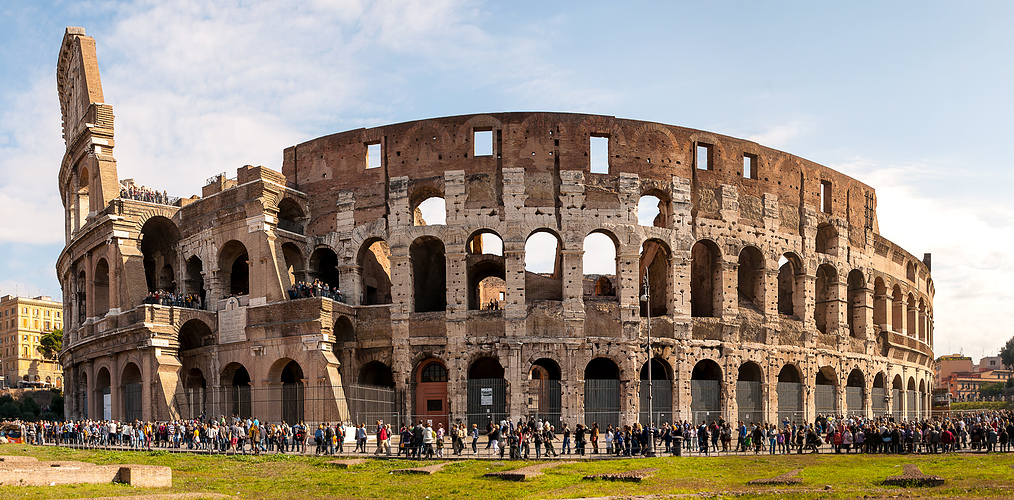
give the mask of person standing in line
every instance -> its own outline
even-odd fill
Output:
[[[473,423],[471,432],[473,456],[477,455],[477,442],[479,438],[479,431],[477,425]]]
[[[567,455],[571,454],[571,432],[567,424],[564,424],[562,431],[563,435],[563,439],[561,449],[561,453]]]

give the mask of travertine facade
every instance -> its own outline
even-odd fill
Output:
[[[218,395],[252,385],[252,401],[245,408],[223,395],[208,398],[207,412],[249,411],[269,420],[285,415],[267,395],[276,387],[311,420],[323,404],[347,418],[346,390],[352,383],[392,387],[389,416],[478,422],[504,415],[609,423],[645,419],[650,365],[655,419],[810,419],[819,413],[926,415],[932,382],[932,285],[928,256],[920,260],[878,234],[874,189],[813,162],[743,140],[674,126],[591,115],[548,113],[508,113],[440,118],[338,133],[285,149],[281,173],[262,167],[240,167],[234,180],[218,175],[195,197],[170,206],[123,199],[115,190],[111,109],[102,100],[92,40],[69,28],[58,71],[68,150],[60,174],[61,193],[68,211],[67,246],[57,266],[64,287],[68,334],[61,359],[67,374],[69,416],[101,417],[107,398],[112,417],[175,415],[196,386]],[[159,289],[203,295],[210,311],[141,304],[147,292]],[[291,282],[319,279],[340,289],[345,300],[286,297]],[[528,247],[553,263],[547,271],[526,270],[526,243],[537,237],[550,242]],[[615,268],[584,274],[584,260],[593,254],[615,262]],[[445,218],[420,215],[419,206],[433,197],[443,200]],[[307,402],[296,387],[332,387],[326,397]],[[651,226],[638,224],[639,207],[658,206]],[[604,144],[608,154],[592,163],[591,143]]]

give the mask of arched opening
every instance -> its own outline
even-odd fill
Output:
[[[915,283],[916,279],[916,267],[910,260],[906,265],[906,277],[908,281]]]
[[[123,409],[124,421],[131,422],[142,419],[142,379],[140,370],[136,364],[132,363],[128,363],[124,368],[121,377],[121,385],[123,401]]]
[[[641,244],[637,285],[643,300],[645,293],[650,297],[650,304],[641,299],[640,304],[640,317],[664,316],[670,314],[672,302],[671,297],[671,281],[672,270],[670,249],[663,241],[655,239],[648,239]],[[644,290],[645,276],[646,271],[648,290]]]
[[[861,270],[855,269],[848,274],[847,283],[848,290],[847,311],[847,316],[849,323],[849,332],[852,337],[863,339],[867,338],[867,313],[868,309],[866,284],[864,275]]]
[[[797,297],[802,297],[801,293],[797,294],[796,290],[799,288],[799,277],[802,272],[801,260],[794,254],[790,253],[786,253],[779,259],[778,290],[778,308],[779,314],[794,317],[798,319],[801,315],[802,307],[797,307],[796,304]]]
[[[557,235],[544,229],[534,231],[527,239],[525,245],[525,279],[526,301],[547,300],[562,300],[562,246]]]
[[[446,204],[445,200],[436,189],[423,189],[413,194],[412,213],[413,226],[442,225],[446,224]]]
[[[863,373],[858,369],[853,369],[848,376],[846,386],[846,412],[853,415],[865,415],[865,381]]]
[[[641,365],[639,381],[639,421],[643,424],[652,423],[659,425],[664,422],[671,422],[673,418],[672,409],[672,367],[665,361],[657,358],[653,358]],[[649,394],[651,399],[649,406]]]
[[[721,418],[721,384],[722,376],[721,369],[715,361],[709,359],[705,359],[696,363],[691,374],[691,416],[692,422],[705,422],[716,421]]]
[[[233,362],[226,366],[221,377],[221,395],[220,400],[223,406],[223,410],[231,416],[247,418],[252,416],[251,407],[251,379],[247,370],[243,365]]]
[[[77,407],[78,411],[77,418],[80,419],[98,418],[98,416],[93,414],[89,404],[89,394],[87,381],[88,377],[84,370],[78,368],[74,371],[78,372],[78,376],[70,379],[72,384],[77,386],[73,387],[74,393],[78,399],[78,403]],[[69,386],[68,389],[73,388]]]
[[[718,247],[712,241],[702,240],[694,244],[691,251],[691,308],[693,317],[716,317],[716,291],[720,290],[720,255]]]
[[[905,333],[904,317],[905,315],[905,300],[899,285],[895,285],[892,291],[892,327],[894,331],[901,334]]]
[[[920,419],[925,418],[924,414],[928,408],[927,389],[927,385],[925,380],[920,380],[919,385],[919,391],[917,403],[916,408],[916,419]]]
[[[562,413],[562,402],[561,369],[556,361],[546,358],[541,358],[533,362],[529,374],[529,387],[528,406],[532,417],[549,422],[556,426],[560,425]]]
[[[874,418],[886,416],[887,400],[885,374],[881,372],[875,376],[871,392],[871,400]]]
[[[76,230],[85,225],[85,223],[91,211],[89,194],[90,174],[89,170],[85,167],[81,167],[78,173],[77,180],[77,186],[74,193],[75,198],[72,202],[74,207],[73,213],[75,221],[74,229]]]
[[[657,191],[652,191],[647,194],[641,196],[638,202],[637,210],[638,224],[642,226],[666,228],[670,226],[671,216],[670,203],[664,193]]]
[[[917,332],[918,328],[918,305],[914,295],[915,294],[909,293],[907,297],[906,306],[907,304],[907,311],[906,334],[912,338],[916,338],[918,334]]]
[[[446,268],[445,249],[442,241],[432,236],[425,236],[416,239],[410,246],[410,255],[412,271],[415,311],[419,312],[442,311],[446,310],[446,296],[447,292],[446,279]]]
[[[377,420],[389,424],[393,427],[400,422],[397,417],[395,384],[393,372],[387,364],[379,361],[370,361],[360,368],[356,384],[349,384],[346,390],[349,401],[351,417],[354,422],[374,424]]]
[[[94,313],[96,317],[103,317],[108,312],[110,300],[109,271],[109,266],[105,258],[99,260],[95,267],[94,278],[94,306],[95,310]]]
[[[796,366],[791,364],[787,364],[783,366],[778,375],[777,389],[778,413],[778,419],[783,428],[786,423],[799,422],[804,422],[803,405],[803,393],[802,378],[800,373]]]
[[[739,307],[752,309],[760,313],[764,313],[764,260],[760,250],[752,246],[746,246],[740,253],[739,258],[737,287]]]
[[[290,360],[284,367],[281,372],[280,380],[281,384],[281,393],[279,413],[283,421],[290,424],[302,421],[304,417],[304,374],[299,364],[295,360]]]
[[[888,323],[888,303],[890,299],[887,295],[887,290],[883,278],[877,277],[874,282],[874,291],[873,320],[875,325],[882,327]]]
[[[373,239],[365,242],[360,251],[358,262],[361,267],[362,291],[361,303],[365,305],[392,304],[391,287],[391,275],[390,250],[387,242],[381,239]]]
[[[82,270],[78,273],[75,285],[75,298],[77,325],[81,325],[85,322],[87,315],[87,285],[86,274],[84,270]]]
[[[191,295],[198,300],[192,300],[191,302],[194,307],[200,309],[205,309],[206,294],[204,286],[203,263],[200,258],[195,255],[191,257],[187,260],[185,285],[186,289],[186,293]]]
[[[192,319],[181,325],[178,335],[178,340],[179,344],[178,351],[180,358],[187,356],[196,355],[193,350],[200,348],[204,345],[206,339],[214,339],[213,334],[209,326],[202,321],[197,319]]]
[[[837,377],[833,369],[829,365],[819,369],[815,378],[815,406],[817,415],[837,415],[838,411],[837,390]]]
[[[585,382],[584,391],[585,413],[585,424],[590,426],[596,422],[603,428],[610,424],[617,425],[621,422],[620,407],[620,387],[619,368],[611,359],[598,357],[591,360],[586,366],[584,374]]]
[[[304,280],[304,264],[302,252],[294,243],[287,242],[282,244],[281,248],[285,267],[285,274],[287,278],[287,283],[282,284],[291,287],[296,283]]]
[[[278,219],[277,228],[300,235],[304,233],[303,221],[305,217],[304,212],[297,202],[289,198],[283,198],[278,205]]]
[[[736,397],[738,408],[738,420],[748,424],[755,421],[758,425],[764,423],[764,398],[762,384],[763,380],[762,371],[759,365],[753,362],[747,362],[740,365],[737,378]]]
[[[837,273],[832,265],[825,264],[818,267],[815,283],[815,294],[814,317],[817,329],[822,333],[827,334],[830,327],[836,326],[837,304]]]
[[[585,298],[596,297],[607,297],[614,300],[617,296],[616,290],[617,266],[617,243],[611,235],[603,232],[592,232],[585,237],[583,244],[583,294]]]
[[[112,415],[111,382],[110,374],[107,368],[101,367],[96,376],[95,391],[95,395],[94,399],[96,407],[92,413],[93,417],[101,418],[103,420],[112,420]]]
[[[511,418],[507,411],[507,383],[504,377],[504,369],[498,360],[492,357],[482,357],[472,362],[468,370],[467,391],[467,422],[470,429],[473,423],[483,427],[490,421],[495,422]]]
[[[300,279],[298,281],[309,281],[313,282],[318,280],[330,288],[337,290],[340,288],[340,282],[339,261],[337,256],[331,248],[327,247],[316,248],[311,255],[309,262],[309,277]],[[312,295],[312,293],[303,293],[299,296]]]
[[[335,323],[333,331],[338,349],[342,349],[346,342],[355,342],[355,332],[354,327],[350,319],[346,316],[339,316]]]
[[[433,420],[433,426],[443,422],[446,430],[448,424],[447,389],[448,373],[446,367],[439,359],[429,358],[422,361],[416,368],[416,390],[415,394],[416,400],[416,416],[421,420]]]
[[[250,290],[249,275],[249,269],[250,265],[247,250],[243,244],[236,240],[231,240],[222,247],[219,256],[219,270],[228,295],[248,295]]]
[[[149,292],[161,291],[176,292],[175,278],[172,267],[177,261],[177,245],[180,238],[180,233],[175,223],[166,217],[156,216],[148,219],[143,225],[139,236],[144,270]]]
[[[896,375],[893,380],[892,385],[892,415],[896,421],[901,421],[904,415],[903,410],[904,399],[903,397],[904,384],[901,375]]]
[[[918,339],[923,342],[927,341],[926,329],[927,317],[927,310],[926,305],[923,299],[919,297],[918,304],[918,320],[917,324],[918,334]]]
[[[914,378],[910,377],[907,384],[906,403],[907,403],[906,412],[906,420],[913,421],[918,418],[918,396],[916,392],[916,384]]]
[[[825,223],[818,226],[816,235],[815,248],[815,252],[830,255],[837,255],[838,239],[838,233],[834,226]]]
[[[488,230],[479,230],[472,235],[466,244],[466,261],[468,285],[468,309],[472,310],[489,309],[502,309],[506,303],[505,264],[503,254],[503,241],[498,235]]]
[[[202,417],[202,415],[207,416],[207,384],[202,371],[198,368],[192,368],[186,372],[186,376],[184,380],[184,402],[178,406],[183,417],[193,419]]]

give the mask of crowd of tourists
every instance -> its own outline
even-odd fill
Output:
[[[292,284],[288,292],[289,298],[292,300],[304,298],[317,297],[331,298],[339,302],[344,302],[344,296],[340,290],[336,287],[332,287],[318,279],[310,283],[301,281]]]
[[[166,205],[170,205],[175,204],[178,199],[167,195],[166,191],[159,192],[158,190],[151,189],[144,186],[138,186],[131,184],[127,186],[121,186],[119,198],[128,199]]]
[[[80,421],[74,422],[3,422],[3,429],[20,426],[24,441],[32,444],[86,447],[119,447],[138,450],[162,449],[214,453],[309,453],[311,448],[316,455],[372,454],[420,459],[465,455],[523,459],[568,455],[637,457],[648,454],[701,455],[740,453],[792,454],[828,452],[882,454],[892,453],[1011,452],[1014,433],[1014,412],[992,411],[921,421],[896,421],[888,417],[879,418],[818,416],[813,423],[797,423],[784,419],[778,424],[718,421],[696,423],[684,422],[655,426],[598,424],[555,427],[550,421],[541,419],[488,421],[484,428],[458,421],[445,430],[443,423],[422,420],[396,428],[379,420],[374,425],[321,422],[314,427],[303,423],[263,422],[256,418],[225,417],[157,422]]]
[[[153,292],[149,292],[143,301],[146,304],[181,307],[196,309],[205,309],[205,306],[200,295],[194,294],[182,294],[159,290]]]

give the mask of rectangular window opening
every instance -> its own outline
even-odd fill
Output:
[[[757,167],[757,156],[752,154],[744,153],[743,158],[743,178],[756,179],[758,178]]]
[[[427,412],[443,411],[443,400],[427,400]]]
[[[822,181],[820,187],[820,199],[821,211],[825,213],[832,213],[831,181]]]
[[[366,168],[369,169],[381,167],[382,152],[381,143],[367,144],[367,149]]]
[[[493,130],[474,130],[473,134],[474,150],[474,156],[493,156]]]
[[[698,143],[696,150],[697,157],[696,160],[696,168],[699,170],[712,170],[712,147],[710,144]]]
[[[591,136],[590,141],[590,172],[594,173],[609,174],[609,169],[608,157],[609,153],[609,138],[605,136]]]

